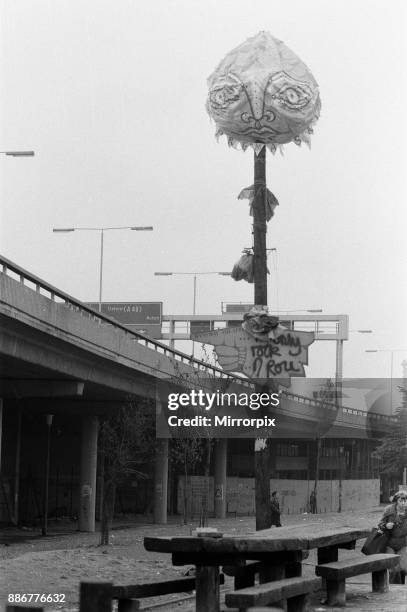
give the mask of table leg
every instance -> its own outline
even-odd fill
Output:
[[[318,565],[338,561],[338,546],[328,546],[326,547],[318,548]]]
[[[317,556],[318,566],[326,563],[334,562],[338,561],[338,546],[329,546],[327,547],[318,548]],[[326,578],[322,578],[322,588],[327,591],[327,582]]]
[[[293,562],[286,565],[285,577],[287,578],[296,577],[300,577],[302,574],[302,566],[301,562]]]
[[[259,583],[261,584],[272,581],[280,580],[285,578],[285,565],[276,566],[278,565],[262,565],[259,570]]]
[[[302,551],[284,551],[281,558],[278,558],[278,552],[272,555],[269,562],[266,560],[262,561],[259,573],[259,582],[263,583],[275,580],[279,580],[291,577],[297,577],[302,575]]]
[[[220,608],[219,585],[219,566],[196,566],[196,612],[219,612]]]
[[[253,573],[241,576],[236,576],[234,579],[234,586],[235,590],[238,590],[249,587],[254,586],[255,582],[255,574]]]

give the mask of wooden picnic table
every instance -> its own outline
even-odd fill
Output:
[[[196,566],[196,612],[217,612],[219,608],[219,566],[244,566],[247,560],[261,561],[260,582],[266,582],[287,577],[301,576],[302,551],[318,548],[318,565],[338,560],[338,548],[354,549],[356,540],[366,537],[371,530],[348,527],[325,528],[319,523],[308,523],[303,525],[267,529],[246,535],[234,535],[222,534],[221,537],[182,536],[168,537],[145,537],[144,542],[145,550],[172,554],[173,565],[192,564]]]

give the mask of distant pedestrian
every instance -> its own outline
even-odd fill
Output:
[[[271,523],[272,527],[274,525],[278,527],[281,527],[280,515],[280,507],[278,493],[277,491],[273,491],[272,493],[270,505],[271,507]]]
[[[310,507],[310,511],[312,514],[316,514],[317,512],[317,498],[315,489],[314,488],[311,492],[310,497],[310,503],[309,501]]]

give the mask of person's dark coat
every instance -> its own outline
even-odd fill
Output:
[[[379,529],[389,535],[388,547],[392,548],[396,552],[407,545],[407,513],[404,515],[397,515],[396,508],[396,504],[391,504],[385,508],[383,515],[378,525]],[[394,527],[390,530],[386,528],[386,524],[390,522],[394,523]]]
[[[273,497],[272,497],[270,502],[271,512],[271,525],[281,526],[280,512],[280,508],[279,503],[277,498]]]

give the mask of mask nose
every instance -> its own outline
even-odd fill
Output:
[[[255,128],[260,129],[261,125],[260,121],[263,115],[263,111],[264,93],[263,88],[258,85],[257,83],[253,83],[248,89],[248,93],[253,111],[255,122]]]

